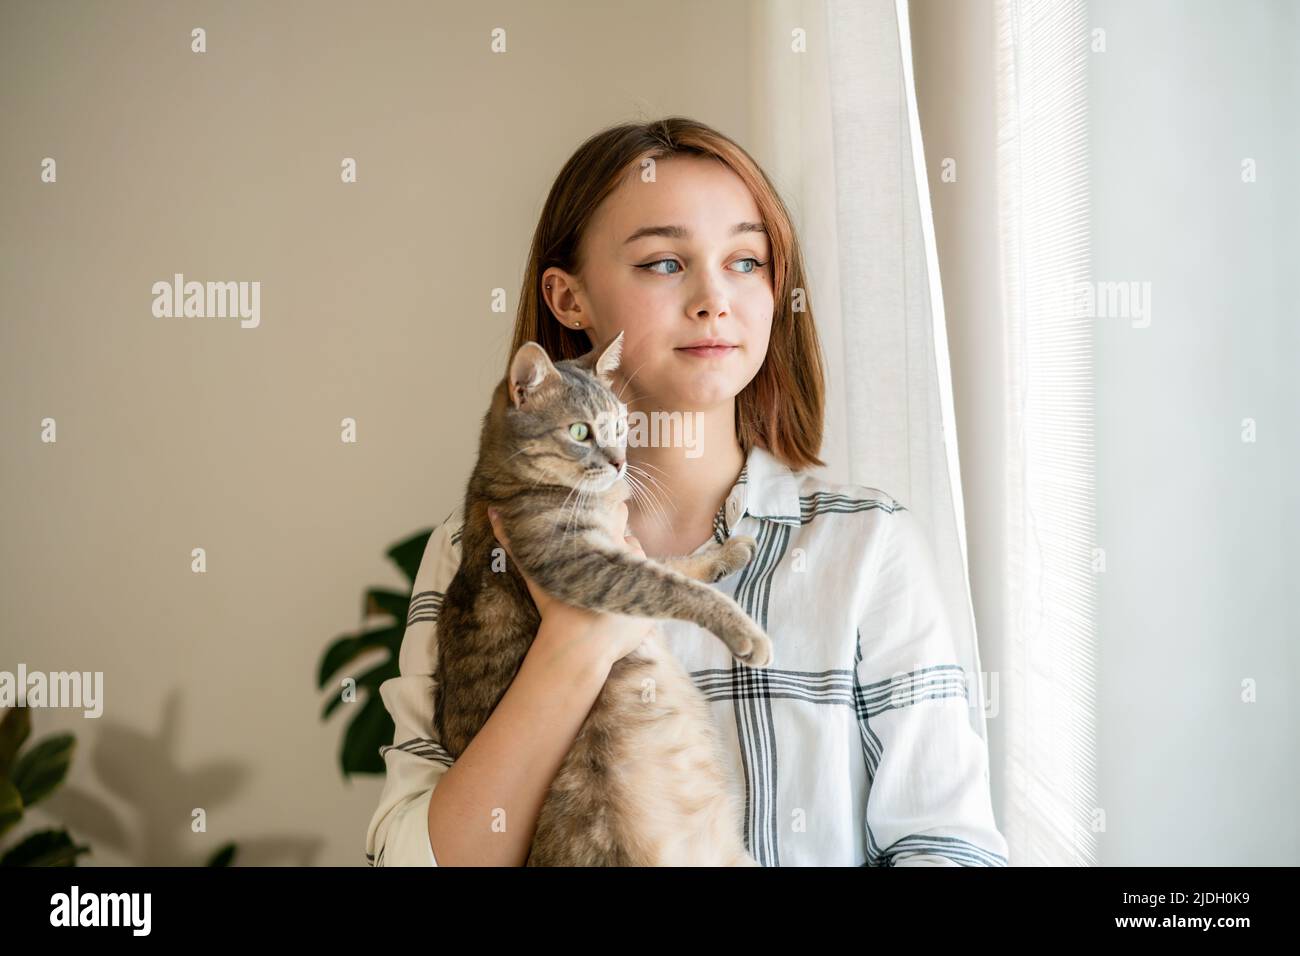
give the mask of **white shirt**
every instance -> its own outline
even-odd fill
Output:
[[[750,565],[712,586],[736,599],[773,640],[773,662],[759,670],[736,663],[719,640],[691,622],[660,621],[665,645],[687,669],[710,704],[744,813],[742,823],[748,851],[762,865],[1008,865],[1008,845],[995,823],[989,789],[987,747],[968,719],[968,677],[960,664],[928,544],[912,512],[877,488],[829,483],[789,467],[756,446],[715,519],[715,538],[748,533],[759,543]],[[432,533],[418,571],[399,659],[400,676],[384,681],[379,692],[395,724],[394,744],[380,749],[387,768],[385,788],[367,831],[367,860],[373,865],[437,865],[427,833],[429,795],[453,760],[437,741],[433,723],[436,622],[443,595],[460,562],[461,506]]]

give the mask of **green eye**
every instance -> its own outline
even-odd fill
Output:
[[[579,441],[585,441],[589,433],[588,427],[585,423],[579,422],[571,425],[569,431],[572,437]]]

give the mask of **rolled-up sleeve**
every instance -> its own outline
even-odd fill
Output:
[[[882,518],[887,526],[874,560],[874,577],[859,628],[855,683],[855,700],[866,755],[869,787],[866,809],[867,866],[1008,866],[1008,844],[995,823],[989,786],[987,745],[969,722],[967,676],[959,661],[948,610],[942,597],[932,551],[914,514],[901,506]]]
[[[386,766],[385,782],[378,805],[370,821],[366,838],[367,862],[375,866],[438,866],[428,833],[428,809],[433,789],[454,761],[440,743],[434,725],[434,696],[436,692],[437,622],[443,596],[458,567],[460,559],[461,512],[459,508],[430,535],[414,583],[406,627],[399,653],[399,675],[384,682],[378,690],[395,727],[393,742],[379,749]]]

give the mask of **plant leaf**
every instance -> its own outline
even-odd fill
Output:
[[[75,747],[75,737],[71,734],[58,734],[46,738],[25,751],[18,759],[10,779],[20,792],[25,806],[30,807],[40,801],[60,784],[66,775]]]
[[[360,634],[340,637],[327,649],[321,661],[318,673],[318,689],[324,689],[332,677],[362,654],[374,648],[387,648],[396,659],[405,630],[405,614],[399,620],[399,624],[386,627]]]
[[[411,594],[376,588],[367,591],[363,599],[363,616],[382,614],[390,615],[399,623],[404,625],[408,616]]]
[[[206,864],[209,867],[225,867],[232,865],[236,850],[236,844],[233,842],[228,842],[222,846],[211,856]]]
[[[400,676],[400,669],[396,658],[382,662],[364,673],[356,679],[357,687],[374,691],[377,696],[380,685],[385,681],[394,677]]]
[[[396,624],[358,635],[349,635],[338,638],[324,652],[318,670],[318,688],[324,690],[332,676],[345,669],[363,653],[371,649],[384,648],[389,651],[389,658],[356,679],[358,688],[365,688],[368,693],[348,725],[340,751],[340,765],[345,776],[354,773],[383,774],[385,765],[378,752],[381,746],[391,743],[396,729],[377,689],[384,681],[400,675],[399,656],[410,607],[410,593],[371,587],[363,597],[363,614],[383,613],[393,617]],[[418,532],[390,547],[386,554],[403,573],[412,588],[434,527]],[[322,719],[327,719],[343,702],[340,692],[330,696],[322,711]]]
[[[400,676],[400,667],[395,656],[370,669],[355,679],[357,688],[372,691],[365,697],[379,697],[379,687],[385,681],[394,677]],[[322,720],[327,719],[343,702],[341,690],[328,700],[322,713]]]
[[[24,811],[22,798],[19,791],[7,777],[0,777],[0,835],[2,835],[22,818]]]
[[[90,851],[90,846],[83,845],[78,846],[74,844],[66,829],[47,829],[32,834],[7,852],[0,860],[0,866],[76,866],[76,856]]]
[[[30,733],[30,710],[25,706],[6,709],[3,718],[0,718],[0,777],[8,776],[16,753]]]
[[[393,722],[377,693],[370,696],[350,724],[346,732],[340,754],[341,767],[344,774],[361,773],[380,774],[385,771],[385,764],[378,751],[380,746],[391,743],[395,729]]]
[[[413,587],[418,571],[419,565],[427,546],[428,540],[435,529],[431,528],[419,532],[393,546],[388,550],[387,555],[400,569]]]

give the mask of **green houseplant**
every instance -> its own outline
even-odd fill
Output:
[[[6,709],[0,721],[0,838],[20,822],[26,810],[45,798],[60,785],[66,776],[75,748],[75,737],[71,734],[52,735],[22,750],[32,728],[29,707],[21,706]],[[75,866],[77,856],[90,851],[89,846],[75,844],[67,829],[41,829],[0,854],[0,866]]]
[[[28,707],[7,708],[0,719],[0,837],[22,820],[25,810],[46,797],[60,785],[66,777],[76,745],[73,734],[59,734],[48,737],[19,753],[30,734],[32,724]],[[76,866],[78,855],[91,851],[89,845],[76,845],[66,828],[49,828],[32,833],[8,850],[0,851],[0,866]],[[231,865],[238,845],[229,841],[212,854],[206,865],[219,867]]]
[[[322,720],[326,720],[341,704],[356,709],[347,726],[339,753],[340,767],[345,776],[358,773],[383,774],[385,766],[378,748],[392,743],[395,728],[379,694],[379,686],[389,678],[399,676],[399,652],[407,621],[411,594],[420,562],[433,529],[429,528],[391,546],[386,555],[407,578],[407,587],[401,592],[377,588],[368,589],[363,596],[362,621],[380,615],[393,621],[336,638],[324,652],[318,668],[318,689],[333,683],[336,689],[323,708]],[[356,675],[360,659],[377,650],[384,652],[378,663]],[[344,681],[354,680],[357,696],[353,701],[346,698]]]

